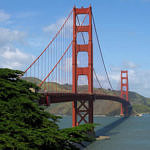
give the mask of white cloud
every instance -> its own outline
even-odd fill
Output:
[[[58,28],[56,24],[51,24],[51,25],[44,27],[43,30],[45,32],[51,32],[49,33],[57,32]]]
[[[24,45],[26,36],[27,35],[26,33],[15,29],[13,30],[9,28],[1,27],[0,28],[0,67],[6,68],[17,69],[24,69],[25,65],[33,59],[33,56],[29,54],[27,54],[23,52],[19,49],[17,48],[17,44],[19,44]],[[11,16],[3,11],[4,10],[0,10],[0,23],[7,23],[12,18],[10,18]]]
[[[123,63],[124,68],[133,69],[139,66],[136,65],[136,64],[130,61],[127,61]]]
[[[120,75],[121,77],[121,70],[128,70],[129,84],[129,90],[131,91],[138,92],[138,93],[143,95],[144,96],[150,97],[150,91],[149,93],[150,85],[150,70],[144,70],[139,66],[137,65],[133,62],[125,62],[127,63],[123,63],[121,66],[113,67],[111,68],[111,72],[109,74],[110,79],[112,84],[114,88],[115,89],[120,90],[121,79]]]
[[[21,52],[18,48],[15,48],[11,46],[12,47],[6,46],[1,48],[0,49],[1,53],[0,56],[1,60],[0,58],[0,67],[4,68],[17,69],[22,69],[20,70],[24,69],[25,65],[30,62],[33,61],[34,56]]]
[[[28,55],[27,55],[22,52],[17,48],[16,49],[12,51],[10,48],[11,47],[4,47],[4,54],[3,52],[1,56],[6,59],[10,60],[11,59],[16,59],[14,60],[19,59],[27,59],[28,57]]]
[[[14,62],[8,63],[10,62],[5,62],[5,63],[0,65],[2,68],[16,69],[19,69],[22,65],[22,64],[18,62]]]
[[[6,13],[2,10],[0,10],[0,22],[4,22],[10,19],[10,15]]]
[[[23,42],[23,41],[26,36],[26,34],[27,33],[16,30],[11,30],[7,28],[0,28],[0,36],[1,34],[0,39],[0,44],[3,45],[9,43],[9,44],[13,42]]]
[[[114,82],[119,82],[120,80],[120,72],[118,73],[112,73],[110,76],[109,74],[110,80],[116,81]]]
[[[56,21],[56,23],[51,24],[43,28],[43,30],[44,32],[53,34],[57,32],[64,23],[65,22],[65,18],[60,18],[60,19]],[[65,27],[66,30],[72,32],[71,27],[72,29],[72,23],[73,23],[71,19],[70,18],[68,22],[67,20],[67,22],[64,27]]]
[[[0,27],[0,67],[5,68],[17,69],[24,70],[27,64],[30,64],[31,61],[33,61],[33,55],[29,54],[23,52],[24,48],[24,47],[26,43],[27,34],[25,32],[17,30],[18,29],[13,29],[4,27]],[[0,23],[7,23],[9,22],[11,18],[10,18],[11,16],[3,11],[4,10],[0,10]],[[18,48],[18,44],[21,45],[22,49]],[[28,16],[30,14],[29,12]]]
[[[0,61],[0,67],[4,68],[19,69],[23,70],[27,63],[28,61],[28,63],[33,59],[31,55],[23,52],[15,45],[19,44],[24,45],[25,38],[27,33],[16,30],[12,30],[8,28],[0,28]]]

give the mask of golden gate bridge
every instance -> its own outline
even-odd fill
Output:
[[[39,103],[42,104],[49,105],[53,103],[72,102],[72,126],[78,126],[81,122],[86,123],[93,123],[93,104],[95,100],[108,100],[115,101],[121,103],[121,110],[120,114],[127,117],[130,113],[132,108],[130,103],[128,100],[128,71],[121,71],[121,96],[114,95],[110,94],[97,92],[96,88],[102,89],[106,88],[112,90],[113,90],[107,71],[102,53],[98,36],[95,22],[91,6],[87,8],[78,8],[74,7],[69,14],[60,28],[44,50],[42,52],[25,71],[24,75],[23,77],[32,82],[38,85],[41,89],[39,92],[43,95]],[[82,80],[81,76],[87,77],[87,85],[85,89],[79,88],[79,81]],[[99,77],[97,72],[100,72],[102,75],[102,69],[104,74]]]

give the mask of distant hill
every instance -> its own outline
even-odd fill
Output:
[[[97,115],[119,115],[120,113],[120,103],[115,102],[111,101],[98,101],[98,100],[94,102],[94,114]],[[133,107],[133,113],[150,113],[150,98],[147,98],[137,93],[129,91],[129,100],[131,103]],[[47,111],[54,114],[62,114],[67,115],[72,114],[72,103],[70,102],[66,103],[51,104],[51,106],[46,108],[46,112]],[[62,85],[54,82],[52,84],[52,81],[49,85],[52,87],[49,90],[49,92],[54,92],[57,84],[57,91],[66,92],[72,91],[71,90],[72,86],[67,84]],[[120,95],[120,91],[114,91],[103,89],[94,88],[94,93],[108,94],[111,95]],[[86,85],[83,85],[78,87],[78,91],[82,93],[83,92],[87,92],[87,88],[88,89]],[[29,78],[23,78],[28,81],[33,81],[37,84],[41,83],[40,82],[40,80],[35,78],[27,77]],[[48,83],[45,84],[46,88],[48,85],[48,84]],[[42,87],[41,91],[43,91],[44,87]]]

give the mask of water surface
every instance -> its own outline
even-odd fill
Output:
[[[136,117],[132,116],[126,119],[122,119],[119,117],[94,117],[94,122],[96,123],[100,123],[101,125],[102,126],[97,126],[95,130],[96,130],[96,135],[103,135],[110,136],[111,140],[96,141],[92,143],[85,148],[85,150],[150,150],[150,115],[145,115],[141,117]],[[64,116],[62,120],[60,121],[59,126],[62,128],[71,127],[72,121],[72,120],[71,116]]]

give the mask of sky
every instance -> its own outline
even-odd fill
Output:
[[[111,82],[112,82],[115,89],[117,88],[120,80],[120,70],[128,70],[129,74],[129,90],[137,92],[147,97],[150,97],[150,53],[150,0],[43,0],[12,0],[14,1],[6,0],[0,0],[0,67],[4,68],[19,69],[24,70],[41,52],[52,38],[54,34],[50,34],[49,30],[53,27],[54,28],[58,22],[66,17],[72,9],[75,4],[78,7],[87,7],[91,4],[102,49],[104,58]]]

